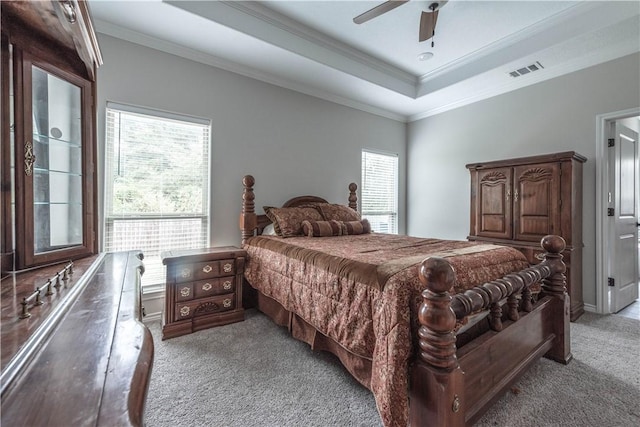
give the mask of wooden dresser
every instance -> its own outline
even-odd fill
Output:
[[[163,315],[163,340],[214,326],[223,325],[244,320],[244,310],[242,306],[242,284],[246,252],[238,248],[229,246],[203,249],[166,251],[161,254],[163,262],[166,266],[166,280],[165,309]]]
[[[466,165],[471,175],[471,203],[469,240],[483,241],[516,247],[525,254],[530,263],[539,263],[540,239],[549,234],[557,234],[565,239],[567,246],[563,254],[567,269],[567,288],[571,301],[571,321],[576,320],[584,311],[582,292],[582,186],[583,164],[586,158],[574,152],[564,152],[546,155],[470,164]]]
[[[2,277],[2,392],[0,425],[8,426],[142,426],[144,422],[144,409],[153,361],[153,341],[150,331],[141,322],[140,276],[143,269],[140,252],[133,251],[101,254],[74,261],[72,270],[67,262]],[[27,298],[28,304],[22,307],[23,298]]]

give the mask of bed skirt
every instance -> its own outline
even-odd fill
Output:
[[[280,303],[256,290],[257,296],[257,309],[272,319],[276,324],[286,327],[293,337],[310,345],[313,351],[327,351],[338,357],[342,364],[355,379],[371,391],[372,360],[352,353],[347,350],[332,339],[319,332],[312,326],[296,314],[285,309]]]

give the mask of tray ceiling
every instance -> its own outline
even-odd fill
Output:
[[[155,0],[135,2],[89,0],[97,31],[318,97],[402,121],[411,121],[640,51],[640,1],[448,1],[439,12],[433,48],[430,41],[418,42],[420,15],[432,2],[411,1],[361,25],[353,24],[353,17],[383,2],[361,1],[165,1]],[[538,70],[513,77],[510,73],[532,66]],[[426,52],[434,54],[431,59],[422,62],[417,57]]]

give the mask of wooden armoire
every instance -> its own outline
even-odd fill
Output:
[[[567,289],[571,302],[571,321],[576,320],[584,311],[582,292],[582,184],[583,164],[587,159],[574,151],[472,164],[466,165],[471,174],[471,203],[469,240],[490,242],[514,247],[523,252],[531,263],[539,263],[540,241],[546,234],[557,234],[564,238],[567,246],[563,254],[566,265]]]

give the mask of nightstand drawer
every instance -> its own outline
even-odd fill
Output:
[[[193,292],[195,298],[201,298],[216,295],[231,293],[235,291],[235,276],[230,276],[228,277],[223,277],[199,281],[193,283]]]
[[[185,264],[177,266],[175,272],[175,281],[179,283],[205,279],[222,276],[233,275],[236,271],[234,259],[226,259],[190,264]]]
[[[191,318],[207,314],[217,313],[232,310],[235,308],[235,294],[228,294],[205,299],[176,303],[175,308],[175,317],[177,321]]]
[[[194,292],[193,288],[195,283],[186,283],[182,284],[175,284],[175,293],[176,301],[185,301],[190,300],[194,298]]]

